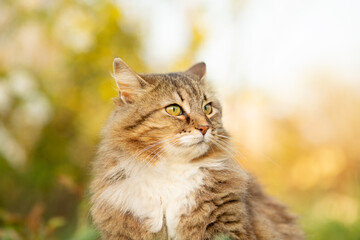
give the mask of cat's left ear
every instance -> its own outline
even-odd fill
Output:
[[[201,81],[205,78],[206,72],[206,64],[203,62],[199,62],[191,67],[185,72],[188,73],[189,73],[197,77],[198,80]]]
[[[144,79],[143,79],[134,71],[121,59],[118,57],[116,57],[113,62],[113,71],[115,80],[117,85],[119,89],[119,93],[122,101],[125,103],[130,103],[135,100],[137,96],[141,95],[144,89],[148,84]]]

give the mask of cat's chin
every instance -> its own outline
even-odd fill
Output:
[[[172,159],[176,161],[186,161],[184,162],[190,161],[203,155],[207,153],[210,149],[210,148],[209,144],[204,141],[200,141],[202,142],[195,143],[191,145],[183,145],[171,146],[167,147],[166,152],[169,159]]]

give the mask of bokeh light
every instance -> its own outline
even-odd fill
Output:
[[[207,65],[207,78],[218,92],[224,108],[224,124],[232,136],[236,151],[232,156],[243,166],[259,178],[267,191],[287,204],[297,214],[309,240],[360,239],[360,127],[360,2],[355,0],[274,1],[258,0],[198,0],[174,1],[156,0],[152,1],[102,0],[51,1],[41,0],[2,0],[0,6],[0,239],[97,239],[98,235],[91,224],[88,215],[88,187],[90,163],[95,153],[100,131],[112,108],[111,98],[117,95],[116,87],[110,75],[113,57],[119,56],[138,72],[163,72],[184,70],[197,61],[205,61]]]

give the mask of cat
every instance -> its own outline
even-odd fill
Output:
[[[245,240],[299,240],[304,239],[303,233],[297,225],[297,218],[288,212],[285,206],[265,194],[255,179],[231,158],[230,150],[231,146],[229,134],[223,127],[221,119],[222,115],[221,105],[205,78],[206,66],[203,62],[194,65],[186,71],[163,74],[139,74],[134,71],[120,58],[115,58],[113,64],[115,81],[119,90],[119,97],[114,99],[115,107],[102,132],[102,139],[93,166],[93,176],[90,188],[91,196],[91,216],[103,239],[112,240],[126,239],[135,240],[162,239],[187,240],[215,240],[222,239]]]

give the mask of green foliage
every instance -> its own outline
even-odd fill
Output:
[[[320,240],[336,240],[340,239],[353,240],[358,240],[360,235],[360,223],[358,222],[354,223],[350,228],[347,225],[337,221],[328,221],[328,222],[321,224],[317,224],[308,229],[306,229],[307,231],[307,235],[309,239]]]
[[[215,236],[213,240],[231,240],[231,238],[225,235],[221,234],[216,236]]]
[[[129,26],[123,16],[121,8],[111,0],[48,1],[4,0],[0,2],[0,191],[0,239],[18,240],[23,239],[49,240],[56,239],[87,240],[98,239],[98,234],[90,222],[87,188],[89,179],[90,162],[94,155],[99,138],[99,132],[112,107],[110,99],[116,95],[115,85],[110,76],[112,60],[115,56],[120,56],[135,69],[141,72],[147,69],[141,58],[141,37],[134,25]],[[297,109],[294,114],[283,117],[275,117],[271,114],[265,115],[270,108],[260,93],[248,94],[244,91],[241,95],[224,103],[228,119],[239,119],[244,115],[245,121],[227,123],[236,139],[249,145],[254,144],[253,150],[266,153],[282,167],[278,167],[257,153],[253,157],[258,161],[247,161],[244,165],[259,176],[272,193],[289,203],[297,212],[309,240],[360,239],[360,225],[359,166],[360,152],[358,147],[360,114],[359,107],[360,103],[359,94],[338,86],[329,86],[328,82],[319,85],[320,91],[303,104],[314,108]],[[206,36],[203,29],[192,20],[192,41],[188,49],[174,65],[178,69],[184,69],[189,66]],[[217,236],[215,240],[230,239],[226,236]],[[245,145],[236,145],[241,152]],[[251,118],[259,112],[259,118]]]
[[[6,90],[7,106],[0,109],[0,133],[4,138],[4,147],[0,149],[0,196],[0,239],[96,239],[98,235],[91,225],[88,217],[87,186],[89,176],[90,162],[93,157],[101,126],[112,108],[111,100],[116,94],[110,75],[112,60],[115,56],[120,55],[137,69],[143,69],[142,61],[139,57],[139,38],[137,33],[129,30],[123,20],[121,10],[114,2],[109,0],[95,1],[91,5],[84,1],[69,1],[53,2],[48,5],[40,2],[32,4],[17,0],[0,3],[6,12],[12,13],[4,18],[9,20],[2,27],[8,31],[8,36],[3,36],[8,49],[17,49],[25,31],[28,41],[35,37],[36,41],[25,46],[25,53],[16,55],[12,52],[2,51],[0,58],[0,87]],[[26,51],[32,52],[26,56]]]

